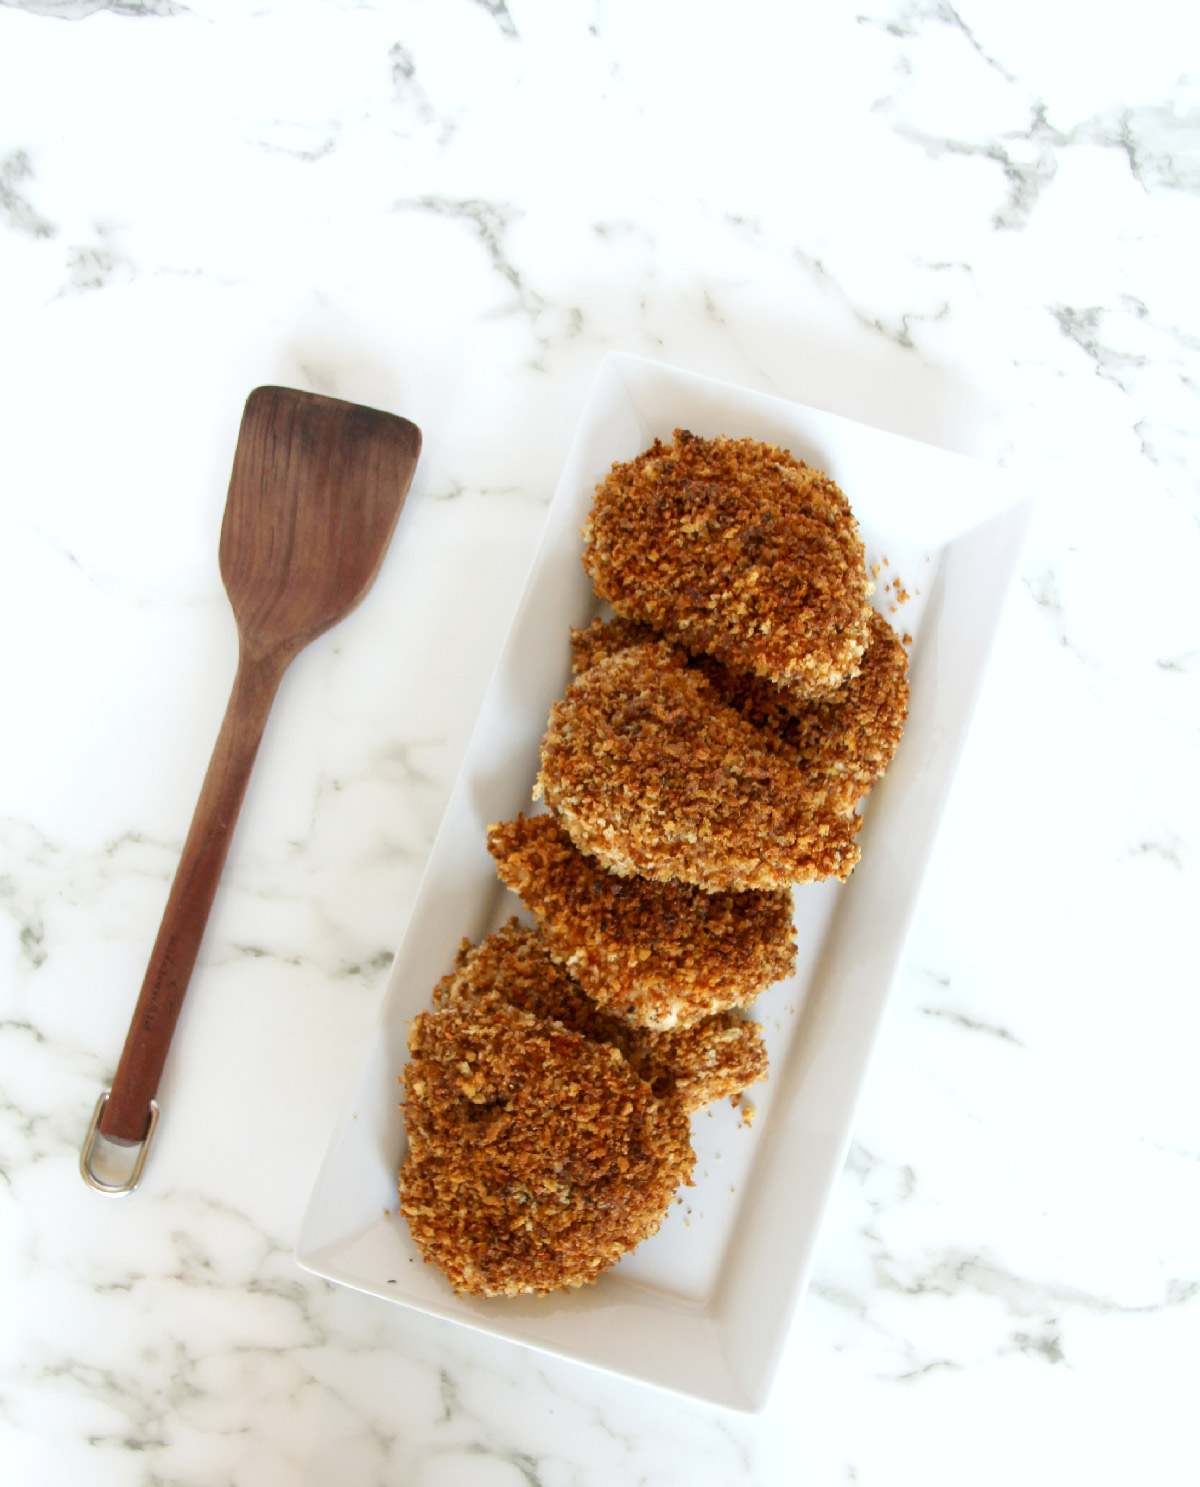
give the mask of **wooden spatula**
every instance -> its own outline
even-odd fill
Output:
[[[174,1029],[201,942],[242,800],[275,693],[287,666],[305,645],[343,618],[362,598],[377,575],[413,476],[422,443],[419,428],[400,417],[297,390],[267,387],[254,390],[245,405],[221,532],[220,569],[239,629],[239,659],[233,689],[187,838],[111,1090],[101,1095],[81,1156],[81,1174],[97,1190],[111,1194],[131,1191],[140,1177],[158,1113],[154,1099]],[[97,1133],[120,1146],[140,1146],[131,1174],[120,1182],[103,1181],[92,1167]]]

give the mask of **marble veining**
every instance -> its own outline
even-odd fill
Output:
[[[34,172],[27,151],[19,149],[8,153],[0,162],[0,209],[3,213],[5,226],[13,230],[37,238],[47,238],[54,236],[55,228],[41,216],[21,192],[19,188]]]
[[[1200,1031],[1192,942],[1198,853],[1200,299],[1200,104],[1195,7],[1168,0],[1080,25],[1070,7],[880,0],[856,8],[496,1],[0,0],[1,593],[5,607],[0,854],[0,1480],[17,1484],[503,1487],[827,1484],[1194,1483],[1190,1412],[1200,1295],[1200,1142],[1192,1069]],[[342,1104],[597,362],[611,348],[649,355],[1007,466],[1039,495],[1035,518],[812,1278],[762,1418],[728,1416],[437,1322],[309,1277],[291,1258],[298,1221]],[[124,1204],[98,1200],[75,1170],[82,1131],[114,1065],[231,679],[235,643],[214,557],[229,460],[244,393],[277,381],[404,412],[424,428],[425,452],[393,550],[367,603],[297,660],[280,692],[162,1090],[163,1121],[142,1191]]]
[[[67,20],[80,20],[105,10],[121,16],[134,17],[167,17],[186,14],[188,8],[171,0],[3,0],[3,4],[41,16]]]

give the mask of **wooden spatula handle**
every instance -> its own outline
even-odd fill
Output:
[[[135,1144],[145,1139],[150,1119],[150,1103],[156,1092],[184,997],[193,970],[250,774],[276,691],[293,652],[251,657],[243,649],[227,709],[206,775],[100,1125],[101,1135],[120,1144]]]

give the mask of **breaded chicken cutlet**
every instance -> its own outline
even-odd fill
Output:
[[[803,773],[806,791],[838,812],[850,812],[871,789],[890,762],[901,736],[908,706],[907,655],[896,631],[880,613],[870,611],[869,640],[854,676],[823,698],[806,698],[791,688],[729,668],[710,656],[692,656],[688,663],[706,675],[721,700],[760,730],[769,746]],[[599,659],[659,637],[648,625],[619,618],[608,621],[595,620],[587,629],[572,631],[573,670],[580,675]]]
[[[775,446],[677,431],[601,481],[585,529],[584,566],[619,618],[572,635],[577,679],[551,712],[536,789],[553,814],[491,826],[488,844],[503,880],[524,898],[539,927],[510,923],[460,954],[410,1029],[404,1111],[410,1146],[400,1173],[401,1206],[417,1246],[461,1294],[485,1296],[543,1293],[588,1283],[658,1228],[678,1188],[693,1181],[688,1116],[715,1099],[737,1096],[768,1073],[762,1030],[733,1011],[794,969],[791,884],[847,876],[858,858],[856,806],[891,760],[907,710],[906,653],[889,625],[871,609],[862,542],[847,500],[832,480]]]
[[[617,876],[578,850],[553,815],[526,817],[489,827],[488,844],[502,881],[520,896],[541,927],[547,950],[598,1006],[633,1024],[657,1030],[694,1024],[716,1011],[746,1005],[795,968],[796,948],[791,890],[707,893],[694,885]]]
[[[760,1027],[727,1011],[711,1014],[690,1027],[659,1031],[636,1027],[597,1006],[551,956],[542,933],[513,919],[475,946],[464,940],[454,970],[438,983],[432,998],[436,1007],[505,1003],[544,1021],[553,1021],[593,1042],[614,1046],[660,1098],[678,1097],[688,1114],[718,1099],[735,1096],[767,1077],[767,1059]]]
[[[672,446],[659,441],[634,460],[616,464],[597,488],[585,529],[584,565],[598,593],[619,615],[651,625],[691,653],[707,653],[727,665],[819,695],[837,687],[854,671],[867,644],[870,589],[858,527],[845,496],[832,480],[776,446],[726,438],[707,440],[677,428]]]
[[[690,1182],[694,1162],[687,1117],[678,1096],[658,1097],[614,1045],[598,1042],[499,1000],[422,1013],[411,1023],[404,1107],[409,1146],[400,1173],[401,1206],[418,1249],[461,1294],[486,1296],[540,1293],[587,1284],[658,1228],[679,1186]]]
[[[596,664],[576,680],[553,709],[542,749],[537,787],[576,845],[619,874],[691,883],[709,892],[781,888],[793,883],[848,876],[859,854],[854,838],[860,821],[804,799],[802,775],[768,748],[759,732],[733,709],[722,705],[709,679],[686,666],[675,648],[663,642],[633,646]]]
[[[787,689],[740,679],[727,671],[725,679],[715,683],[719,694],[752,723],[779,739],[783,755],[824,792],[824,799],[838,812],[850,812],[871,790],[892,760],[903,730],[909,702],[908,658],[902,641],[885,617],[872,609],[869,640],[856,675],[825,697],[809,699],[796,707]],[[700,663],[710,678],[717,664]]]

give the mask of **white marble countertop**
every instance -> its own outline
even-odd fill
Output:
[[[11,1484],[500,1487],[608,1484],[1195,1484],[1193,1407],[1200,1340],[1200,1120],[1196,1100],[1198,839],[1200,296],[1200,27],[1194,5],[1151,0],[1123,18],[1068,6],[881,0],[864,8],[529,0],[194,0],[4,0],[0,5],[0,591],[5,609],[0,837],[0,1481]],[[846,415],[1018,470],[1039,492],[1033,537],[1006,616],[809,1291],[762,1417],[730,1416],[409,1313],[305,1275],[291,1256],[300,1215],[352,1074],[589,383],[607,350],[628,350]],[[368,602],[298,659],[280,692],[162,1088],[163,1126],[139,1193],[108,1203],[79,1181],[77,1150],[97,1093],[111,1077],[233,672],[235,632],[216,568],[217,536],[241,403],[262,382],[283,382],[405,413],[425,430],[425,454],[392,551]]]

